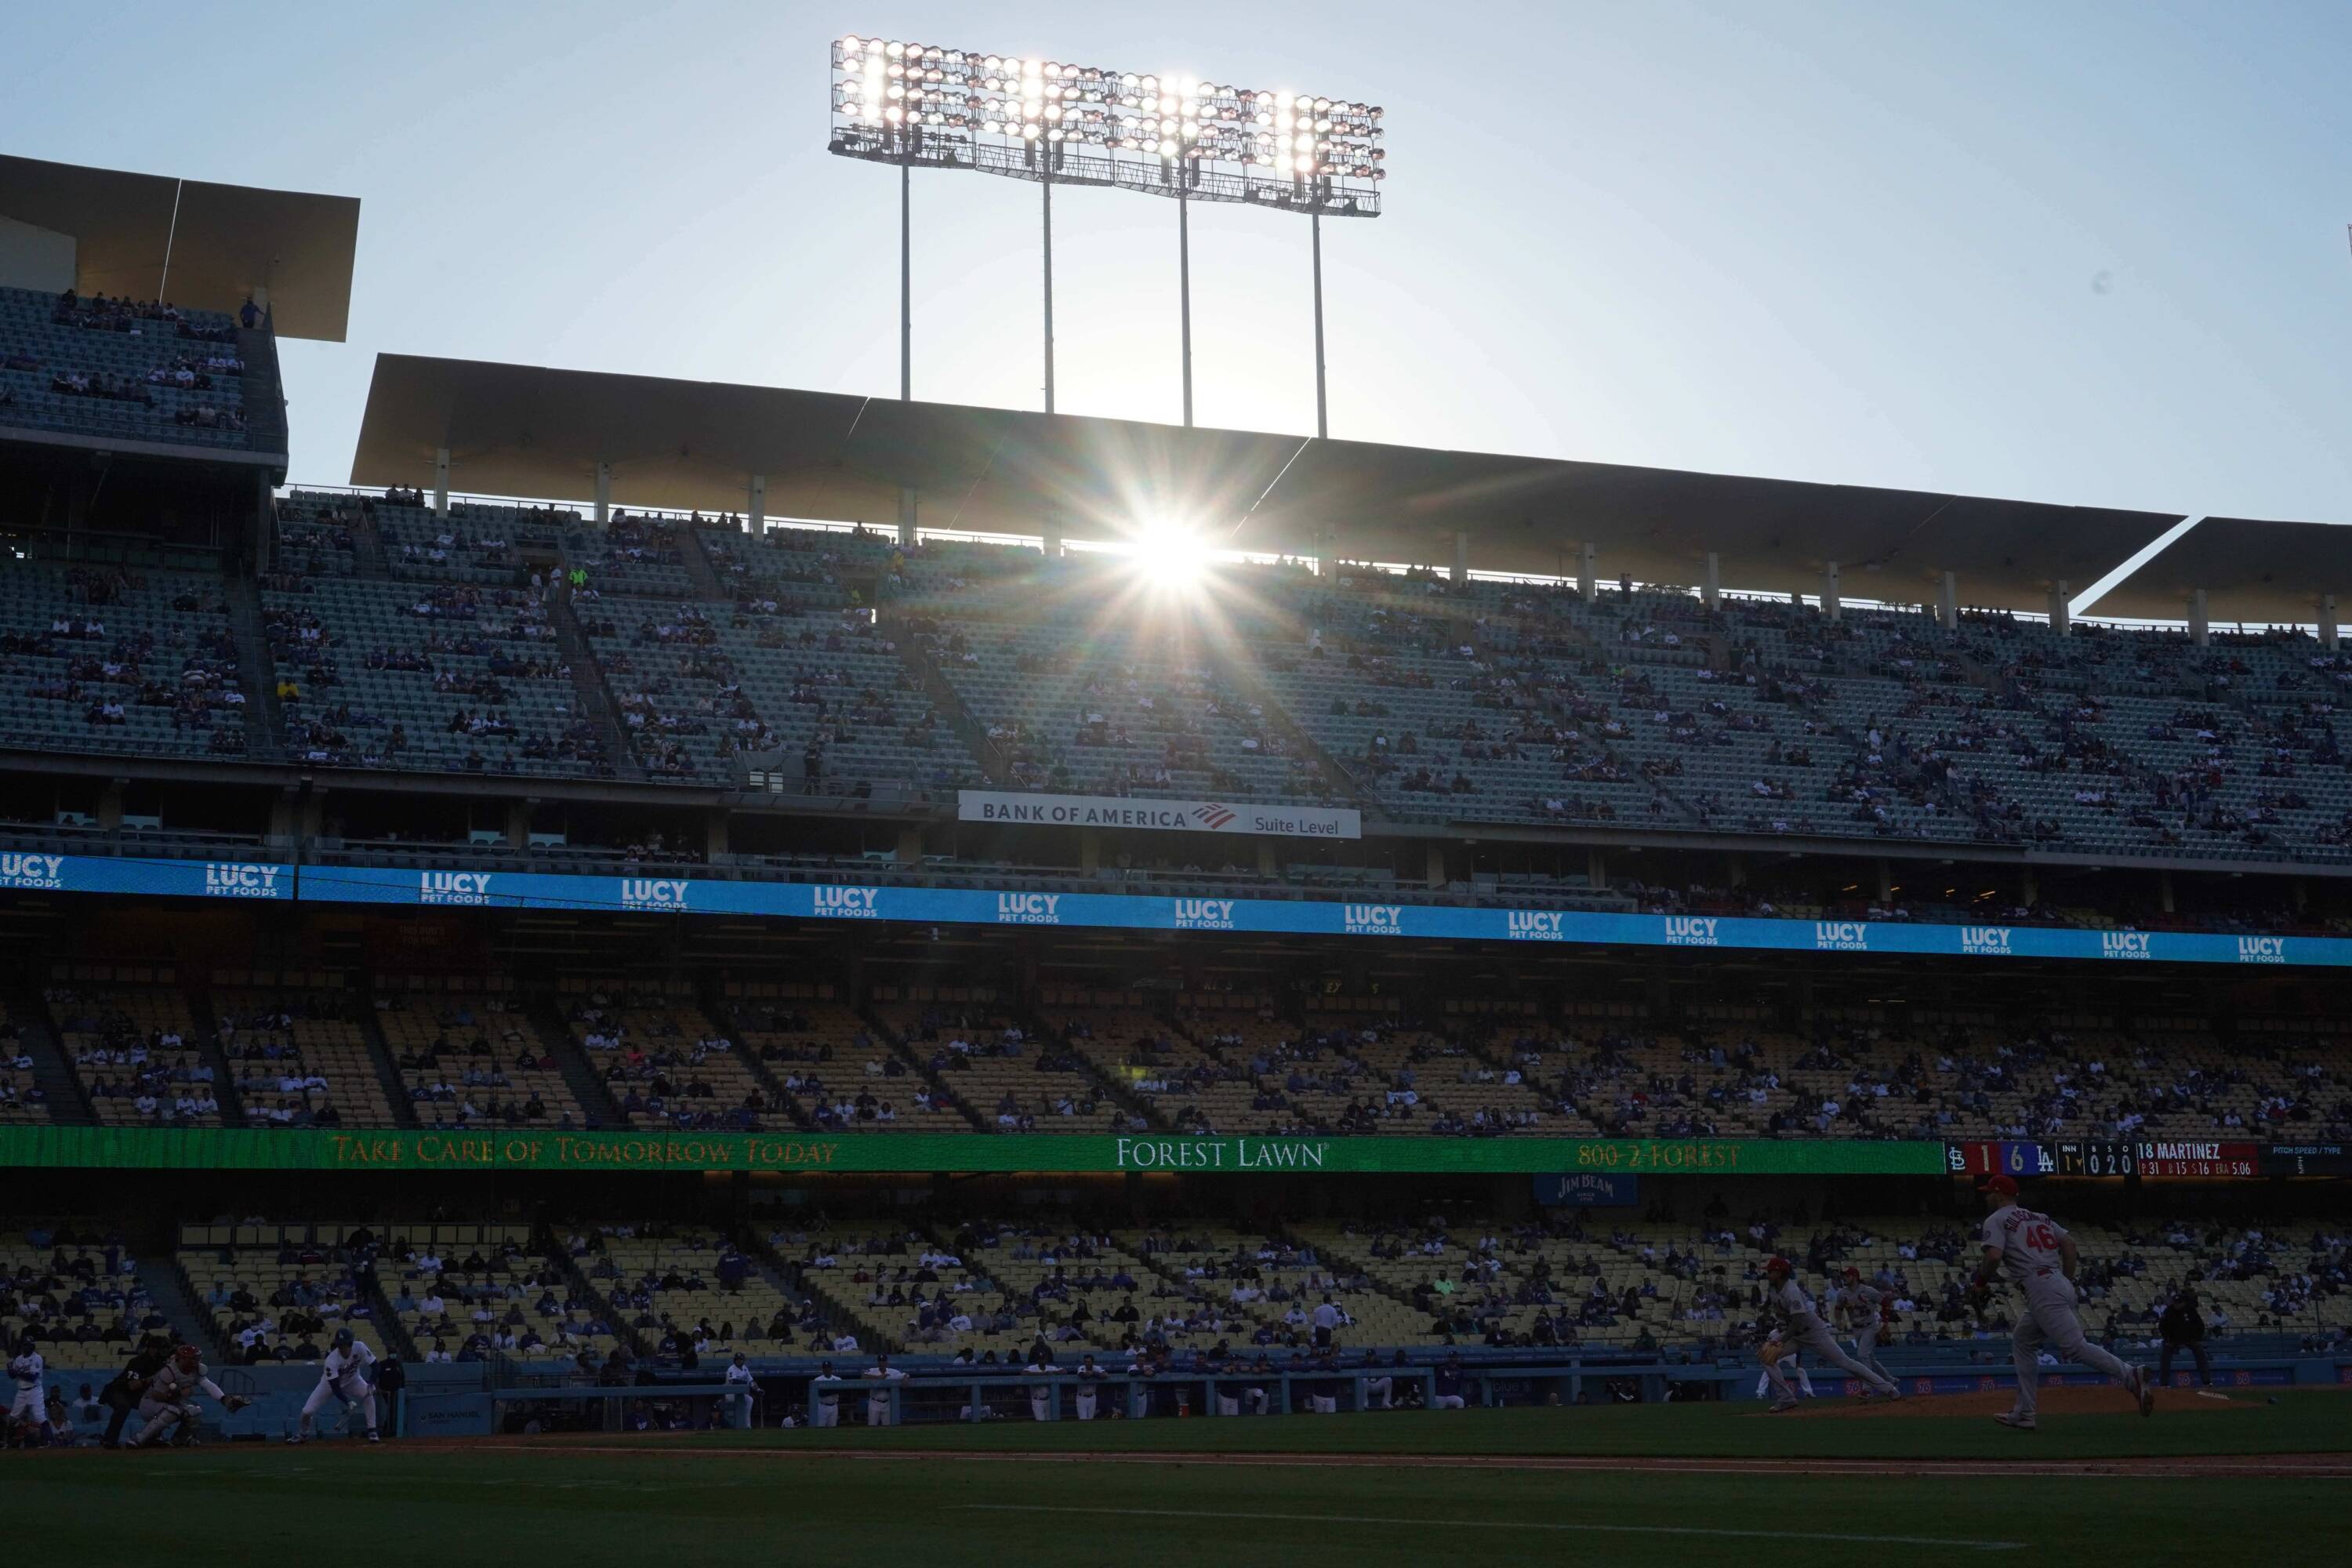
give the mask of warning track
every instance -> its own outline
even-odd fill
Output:
[[[571,1440],[482,1438],[403,1442],[398,1450],[404,1453],[593,1455],[636,1458],[657,1456],[693,1461],[903,1461],[926,1463],[1082,1464],[1219,1468],[1419,1468],[1608,1474],[1681,1474],[1735,1476],[1876,1476],[2352,1479],[2352,1454],[2153,1457],[2040,1461],[2022,1452],[2016,1458],[1872,1459],[1596,1456],[1484,1456],[1391,1454],[1318,1454],[1033,1450],[1013,1452],[905,1448],[718,1448],[659,1443],[619,1444]]]

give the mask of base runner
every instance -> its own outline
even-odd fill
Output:
[[[144,1447],[157,1438],[167,1426],[180,1430],[194,1426],[195,1395],[200,1392],[218,1401],[231,1413],[242,1410],[250,1402],[242,1396],[226,1394],[210,1379],[196,1346],[183,1343],[149,1382],[137,1411],[144,1423],[137,1435],[125,1440],[125,1447]]]
[[[1842,1284],[1832,1300],[1832,1309],[1840,1326],[1852,1335],[1853,1352],[1855,1360],[1891,1379],[1893,1374],[1874,1356],[1875,1346],[1892,1327],[1894,1293],[1863,1280],[1859,1269],[1849,1266],[1843,1272]]]
[[[2039,1369],[2037,1352],[2045,1342],[2063,1358],[2088,1365],[2120,1380],[2144,1416],[2154,1413],[2154,1383],[2146,1368],[2131,1366],[2089,1340],[2076,1314],[2077,1295],[2074,1281],[2080,1267],[2076,1245],[2067,1231],[2049,1216],[2020,1205],[2014,1178],[1997,1173],[1981,1188],[1989,1211],[1981,1231],[1982,1255],[1971,1291],[1980,1301],[1989,1296],[1992,1279],[2003,1273],[2022,1290],[2026,1305],[2013,1330],[2013,1360],[2019,1384],[2014,1409],[1993,1418],[2014,1430],[2036,1430]]]
[[[1782,1338],[1791,1353],[1805,1350],[1864,1384],[1868,1389],[1885,1397],[1900,1398],[1900,1392],[1892,1380],[1847,1355],[1838,1344],[1830,1326],[1818,1315],[1811,1298],[1794,1281],[1792,1267],[1786,1258],[1775,1256],[1767,1262],[1767,1307],[1776,1317]]]

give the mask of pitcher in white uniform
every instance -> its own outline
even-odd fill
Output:
[[[2047,1342],[2061,1358],[2087,1365],[2119,1379],[2144,1415],[2154,1413],[2154,1384],[2146,1368],[2131,1366],[2089,1340],[2077,1316],[2074,1279],[2080,1265],[2076,1246],[2068,1232],[2049,1216],[2020,1205],[2014,1178],[1997,1173],[1981,1189],[1989,1211],[1981,1230],[1982,1259],[1975,1278],[1975,1291],[1981,1299],[1996,1275],[2004,1274],[2024,1293],[2025,1308],[2013,1331],[2013,1356],[2019,1392],[2013,1410],[1995,1416],[1996,1422],[2018,1431],[2037,1429],[2038,1350]]]

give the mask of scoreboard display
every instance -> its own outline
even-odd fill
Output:
[[[2046,1143],[2021,1141],[1984,1141],[1947,1144],[1947,1170],[1955,1176],[2068,1177],[2226,1179],[2264,1176],[2352,1176],[2352,1143],[2264,1144],[2242,1141],[2158,1140],[2083,1140]]]
[[[2263,1147],[2263,1171],[2264,1174],[2289,1176],[2352,1176],[2352,1145],[2338,1143],[2275,1144]]]
[[[2055,1145],[2056,1173],[2063,1175],[2105,1177],[2141,1174],[2139,1145],[2125,1141],[2103,1141],[2099,1142],[2066,1142]]]
[[[2252,1176],[2263,1173],[2263,1145],[2248,1142],[2142,1141],[2137,1144],[2139,1173],[2142,1176],[2210,1178]]]

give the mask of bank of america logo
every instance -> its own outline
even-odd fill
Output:
[[[1219,830],[1237,818],[1236,813],[1226,805],[1211,803],[1196,807],[1193,815],[1210,830]]]

